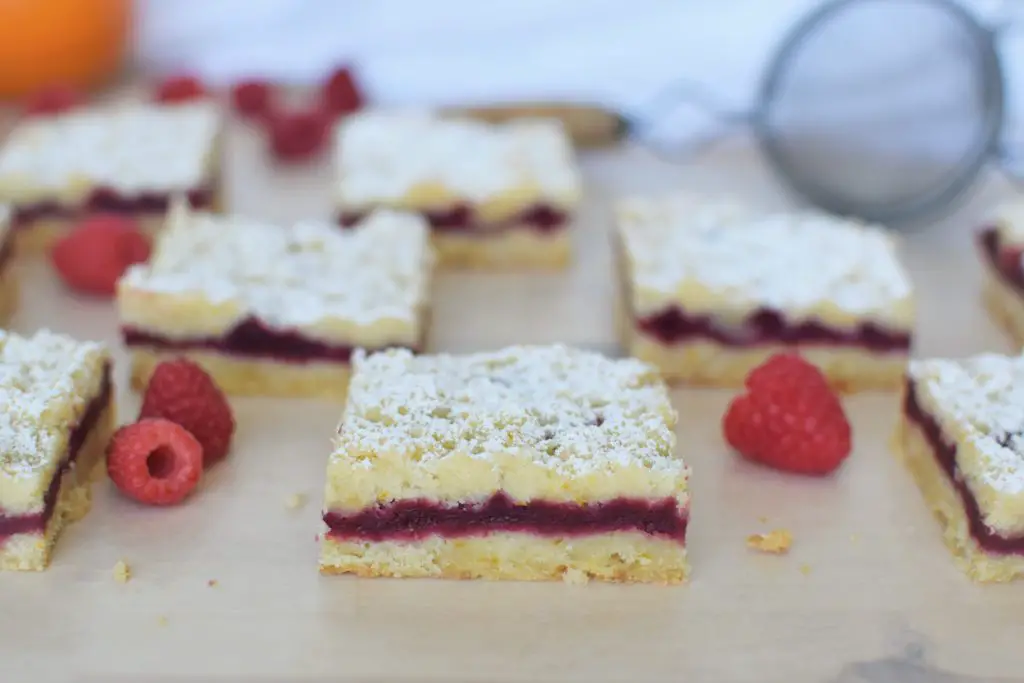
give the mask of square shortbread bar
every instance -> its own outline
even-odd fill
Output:
[[[848,391],[899,386],[907,360],[915,318],[911,284],[898,259],[893,239],[881,229],[818,213],[759,215],[727,200],[708,200],[682,194],[659,198],[624,200],[617,208],[617,248],[620,280],[619,333],[628,352],[659,367],[667,379],[700,384],[739,387],[748,373],[774,353],[794,349],[818,365],[837,388]]]
[[[154,367],[163,359],[184,355],[204,366],[228,394],[344,398],[349,372],[349,358],[355,348],[378,350],[394,346],[421,349],[426,333],[433,259],[427,224],[417,215],[386,211],[374,212],[353,230],[343,231],[330,223],[301,223],[286,227],[265,224],[239,217],[192,213],[181,203],[172,210],[168,226],[157,240],[150,263],[131,267],[119,283],[117,298],[124,340],[132,355],[132,377],[135,388],[144,388]]]
[[[983,301],[992,318],[1004,328],[1018,346],[1024,346],[1024,201],[1017,200],[1002,204],[986,219],[978,233],[978,243],[984,272]]]
[[[461,356],[417,356],[400,349],[357,358],[349,395],[327,470],[321,572],[374,576],[586,581],[590,579],[676,583],[687,576],[685,540],[689,503],[688,468],[674,451],[676,414],[656,369],[635,359],[612,360],[592,352],[555,347],[519,347]]]
[[[413,112],[364,112],[347,118],[337,129],[335,142],[336,200],[342,225],[354,223],[363,215],[377,206],[421,212],[432,224],[433,241],[443,265],[478,267],[563,266],[570,260],[569,226],[581,200],[581,181],[571,143],[561,124],[555,120],[535,119],[499,124]]]
[[[15,312],[18,304],[18,281],[14,266],[15,244],[14,236],[11,226],[11,212],[10,207],[4,204],[0,204],[0,326],[7,325]]]
[[[27,118],[15,127],[0,150],[0,201],[12,204],[14,226],[20,243],[29,251],[42,251],[65,233],[69,224],[90,213],[117,213],[137,218],[147,230],[161,223],[173,196],[186,195],[195,207],[209,209],[215,207],[219,186],[219,145],[222,117],[219,106],[210,100],[171,105],[141,102],[90,107],[55,116]]]
[[[116,416],[110,377],[110,358],[103,345],[79,341],[43,330],[28,338],[0,331],[0,521],[0,570],[42,570],[48,566],[53,547],[64,526],[83,517],[90,508],[90,481],[102,468],[107,443],[114,430]]]
[[[980,581],[1007,581],[1024,574],[1024,356],[1009,357],[995,354],[984,354],[963,360],[931,359],[911,362],[906,377],[903,411],[893,446],[913,475],[927,503],[944,528],[944,541],[969,576]]]

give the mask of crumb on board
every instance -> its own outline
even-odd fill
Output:
[[[292,510],[298,510],[303,507],[304,507],[308,499],[307,495],[303,493],[294,493],[287,498],[285,502],[287,509]]]
[[[212,588],[217,586],[219,582],[215,579],[209,579],[207,582],[207,586]]]
[[[799,570],[804,576],[808,576],[812,570],[809,564],[804,563],[800,565]]]
[[[131,579],[131,570],[127,563],[123,560],[119,560],[113,567],[114,580],[121,584],[125,584]]]
[[[860,535],[856,533],[852,533],[850,537],[850,541],[854,543],[858,542],[860,539]]]
[[[164,615],[160,615],[157,619],[157,626],[164,627],[168,625],[168,618]]]
[[[778,554],[783,554],[788,552],[793,542],[792,534],[788,530],[782,529],[777,529],[763,534],[759,533],[748,536],[746,542],[748,547],[763,553]]]
[[[766,524],[768,521],[768,517],[764,515],[763,515],[758,518],[759,523]]]

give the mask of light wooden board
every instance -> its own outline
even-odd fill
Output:
[[[552,681],[865,681],[985,681],[1024,676],[1024,585],[980,587],[971,583],[953,566],[915,487],[886,449],[898,402],[891,396],[860,396],[848,402],[857,449],[837,476],[819,481],[785,476],[740,462],[723,447],[718,424],[730,394],[716,391],[678,391],[680,449],[693,466],[692,583],[679,587],[490,583],[321,578],[316,571],[319,504],[329,436],[341,411],[334,405],[302,402],[236,401],[239,430],[231,459],[212,473],[192,501],[177,509],[145,509],[120,498],[106,481],[95,489],[95,510],[66,534],[47,574],[0,575],[0,680],[165,681],[374,681],[387,682]],[[684,167],[670,167],[637,150],[608,151],[584,158],[590,197],[576,236],[577,263],[569,273],[553,275],[442,275],[437,296],[432,348],[463,351],[521,342],[567,342],[613,352],[608,202],[619,194],[679,187],[736,191],[769,208],[786,202],[746,143],[739,142]],[[978,279],[969,237],[979,210],[999,194],[993,185],[946,223],[907,237],[907,260],[920,291],[919,354],[961,354],[1010,348],[977,307]],[[256,133],[239,129],[230,134],[230,204],[240,212],[280,220],[329,216],[328,165],[276,171],[267,164]],[[25,332],[44,326],[118,344],[113,304],[78,299],[62,291],[44,264],[26,267],[23,306],[15,327]],[[744,547],[747,534],[780,526],[792,530],[796,543],[788,557],[760,556]],[[118,368],[122,421],[132,421],[138,403]],[[126,586],[114,582],[111,569],[120,558],[131,564],[134,577]],[[298,512],[285,509],[287,497],[304,492],[311,502]]]

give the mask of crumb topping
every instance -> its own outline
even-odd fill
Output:
[[[424,301],[433,260],[427,223],[419,216],[390,211],[375,211],[353,230],[342,230],[330,223],[299,223],[286,227],[265,224],[240,217],[191,213],[181,203],[174,205],[166,228],[157,240],[151,262],[130,267],[120,285],[154,293],[201,296],[213,305],[235,304],[239,319],[252,315],[266,325],[284,329],[309,327],[327,319],[343,319],[363,326],[382,320],[394,320],[416,324],[419,307]]]
[[[26,119],[12,131],[0,154],[0,182],[16,181],[42,191],[60,192],[77,185],[103,186],[128,194],[150,191],[171,192],[193,189],[204,182],[214,145],[221,123],[221,115],[217,104],[205,101],[168,106],[139,102],[77,110],[55,117]]]
[[[676,415],[668,399],[667,392],[655,369],[635,359],[613,360],[596,353],[559,346],[514,346],[503,350],[458,356],[450,355],[415,356],[404,349],[357,356],[335,452],[359,453],[369,467],[375,452],[401,453],[418,462],[459,454],[486,461],[526,452],[539,464],[565,474],[583,474],[613,466],[642,464],[650,470],[678,471],[680,461],[674,456]]]
[[[805,213],[755,215],[747,208],[727,200],[709,200],[683,195],[654,199],[636,199],[623,202],[617,209],[618,226],[631,267],[634,289],[655,293],[659,307],[674,302],[679,292],[693,286],[711,291],[718,305],[743,311],[762,306],[797,318],[830,306],[857,316],[887,316],[912,296],[911,284],[897,257],[894,239],[881,228],[823,214]]]
[[[107,352],[101,344],[79,341],[44,329],[27,338],[0,329],[0,476],[14,478],[37,476],[42,471],[53,467],[63,454],[69,432],[78,422],[91,400],[100,389]]]
[[[553,201],[576,202],[581,192],[581,184],[569,138],[558,120],[525,119],[503,124],[492,124],[465,119],[436,117],[424,112],[386,112],[374,111],[351,115],[337,128],[335,142],[335,164],[339,175],[338,200],[345,206],[364,206],[408,200],[417,190],[432,189],[451,201],[481,203],[516,190],[539,195]]]
[[[982,354],[963,360],[935,359],[910,361],[909,372],[919,390],[927,392],[945,418],[956,422],[964,432],[962,441],[971,444],[981,456],[981,474],[988,485],[1001,492],[1013,494],[1024,492],[1024,356],[1009,357],[997,354]]]
[[[746,542],[748,547],[763,553],[774,554],[784,554],[789,552],[793,542],[792,533],[784,529],[777,529],[766,533],[759,533],[748,536]]]

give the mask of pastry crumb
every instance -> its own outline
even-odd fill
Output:
[[[759,523],[765,524],[769,521],[767,516],[761,515],[758,519]]]
[[[852,534],[851,533],[850,540],[851,542],[856,543],[860,540],[860,535],[856,533]]]
[[[119,560],[114,566],[113,571],[114,579],[121,584],[125,584],[131,579],[131,570],[127,563],[123,560]]]
[[[168,618],[164,615],[160,615],[157,619],[157,625],[163,627],[167,626],[168,624]]]
[[[783,554],[788,552],[793,542],[792,534],[788,530],[782,529],[777,529],[764,534],[753,534],[747,537],[747,546],[764,553],[777,554]]]
[[[804,563],[800,565],[799,570],[804,576],[808,576],[812,570],[809,564]]]
[[[207,586],[212,588],[217,586],[219,582],[215,579],[209,579],[207,582]]]
[[[295,493],[287,498],[285,504],[289,510],[298,510],[303,507],[304,507],[308,499],[307,495],[303,493]]]

